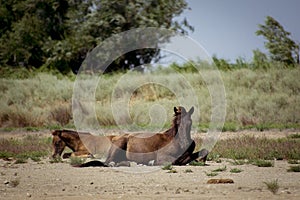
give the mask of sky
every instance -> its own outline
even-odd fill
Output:
[[[203,46],[210,56],[216,55],[218,58],[222,58],[234,63],[237,58],[242,58],[247,61],[251,61],[253,54],[253,50],[258,49],[265,53],[269,52],[264,47],[264,38],[255,34],[258,29],[258,24],[264,24],[266,16],[271,16],[281,24],[285,30],[291,33],[291,38],[295,41],[300,42],[300,0],[187,0],[190,10],[186,10],[179,18],[180,19],[186,17],[188,21],[194,28],[194,32],[189,33],[189,37],[195,40]]]

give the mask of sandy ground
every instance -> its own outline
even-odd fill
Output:
[[[209,161],[206,166],[175,166],[176,173],[171,173],[158,167],[142,166],[110,168],[93,167],[87,168],[76,168],[67,163],[67,159],[64,163],[50,163],[50,159],[46,158],[40,162],[29,161],[24,164],[15,164],[11,161],[0,160],[0,199],[7,200],[12,199],[16,200],[20,199],[63,199],[67,200],[80,199],[188,199],[300,199],[300,173],[292,172],[286,172],[290,165],[285,161],[275,161],[274,167],[263,168],[248,164],[244,165],[235,166],[226,159],[219,163]],[[225,178],[234,180],[234,184],[207,184],[207,181],[213,178]],[[276,195],[271,193],[264,182],[268,182],[276,180],[278,178],[279,189]],[[218,172],[217,176],[212,177],[205,175],[213,170],[224,166],[228,169],[222,172]],[[280,132],[276,133],[272,132],[269,137],[285,137],[289,132]],[[231,168],[237,168],[243,171],[240,173],[230,173]],[[262,136],[268,133],[253,133],[247,132],[247,134]],[[231,137],[230,133],[222,134],[222,138],[227,134]]]

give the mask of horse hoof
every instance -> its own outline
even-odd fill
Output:
[[[115,167],[116,165],[116,163],[112,161],[113,162],[108,163],[108,166],[111,167]]]
[[[205,163],[207,159],[207,157],[209,153],[210,152],[206,149],[202,149],[199,153],[199,156],[197,160]]]
[[[154,166],[155,160],[152,160],[148,162],[149,167],[150,166]]]

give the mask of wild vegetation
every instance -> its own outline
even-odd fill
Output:
[[[232,70],[220,70],[224,85],[227,104],[224,131],[233,131],[252,128],[259,130],[274,128],[280,129],[293,128],[299,128],[300,114],[300,86],[297,81],[300,76],[300,68],[293,68],[276,67],[266,70],[260,69],[254,70],[247,68],[243,68]],[[7,129],[18,127],[37,127],[44,128],[67,127],[74,127],[72,117],[72,99],[75,76],[64,77],[46,73],[36,73],[35,75],[21,79],[12,77],[0,77],[0,89],[1,93],[0,100],[0,127]],[[183,84],[177,78],[180,73],[184,78],[184,82],[190,83],[197,96],[200,108],[200,119],[192,124],[201,131],[207,131],[211,116],[211,102],[210,95],[205,82],[198,74],[184,71],[192,66],[188,65],[175,73],[169,73],[167,68],[147,73],[129,73],[127,83],[117,87],[119,91],[126,91],[135,88],[137,84],[146,80],[153,80],[153,82],[160,82],[167,81],[174,85]],[[153,103],[163,105],[168,112],[166,121],[170,121],[172,116],[172,108],[178,104],[175,94],[165,87],[157,84],[147,84],[135,90],[131,95],[129,107],[132,120],[141,127],[147,125],[150,119],[148,112]],[[112,93],[116,88],[116,84],[123,74],[118,73],[111,75],[104,75],[100,77],[95,95],[95,105],[97,118],[101,126],[115,126],[116,124],[111,108]],[[98,77],[90,77],[86,82],[86,87],[96,81]],[[19,77],[16,72],[13,76]]]
[[[219,140],[216,144],[213,150],[209,156],[211,160],[217,157],[228,158],[235,160],[242,160],[240,161],[235,161],[234,164],[239,165],[247,163],[247,162],[242,161],[246,159],[250,162],[258,166],[272,166],[272,160],[276,159],[280,160],[284,159],[291,160],[300,160],[300,140],[298,139],[283,138],[279,139],[270,139],[262,137],[263,138],[256,138],[252,136],[243,136],[230,139],[223,140]],[[201,141],[197,141],[196,143],[201,144]],[[270,161],[263,162],[268,159]]]
[[[0,158],[5,159],[9,159],[14,158],[16,159],[15,163],[17,164],[26,163],[29,158],[34,161],[39,161],[43,157],[49,156],[52,149],[50,148],[52,148],[51,144],[52,138],[44,137],[40,137],[29,135],[26,136],[22,138],[0,138]]]

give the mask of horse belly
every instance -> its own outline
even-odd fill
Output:
[[[156,153],[154,152],[144,153],[146,152],[133,152],[127,151],[126,154],[127,159],[130,161],[136,162],[140,164],[147,164],[145,165],[149,164],[150,161],[155,160],[156,160]]]
[[[154,160],[156,159],[156,155],[157,151],[155,150],[149,149],[149,146],[144,144],[141,140],[137,139],[140,141],[129,141],[127,145],[127,149],[126,156],[128,160],[136,162],[142,164],[147,164],[150,162],[148,161]]]

